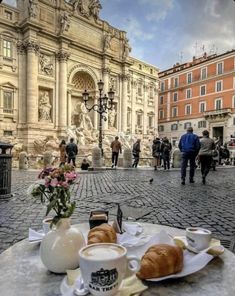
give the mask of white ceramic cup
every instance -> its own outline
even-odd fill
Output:
[[[42,223],[44,233],[46,234],[51,230],[50,226],[53,219],[48,217],[44,219]]]
[[[111,296],[117,293],[123,279],[128,269],[134,272],[138,271],[140,267],[140,259],[134,256],[127,256],[127,252],[126,248],[117,244],[107,243],[99,243],[86,246],[79,251],[79,258],[81,273],[84,281],[85,287],[89,290],[92,295],[97,296]],[[134,264],[131,265],[132,261]]]
[[[189,227],[187,228],[186,229],[186,238],[189,246],[199,251],[200,251],[209,247],[212,236],[212,235],[211,231],[208,230],[203,228],[197,227]]]

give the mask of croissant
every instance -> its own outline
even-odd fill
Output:
[[[176,273],[181,271],[183,267],[183,252],[181,247],[164,244],[157,244],[159,245],[154,245],[149,248],[144,255],[141,260],[141,266],[139,271],[136,276],[141,279],[148,279],[161,277]]]
[[[116,243],[117,241],[117,236],[115,231],[113,227],[110,225],[106,223],[104,223],[91,229],[88,234],[88,246],[89,244],[100,243]]]

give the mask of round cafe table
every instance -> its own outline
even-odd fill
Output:
[[[9,248],[0,255],[0,295],[5,296],[60,296],[60,284],[65,275],[59,275],[49,272],[42,263],[39,256],[39,244],[32,244],[26,239]],[[174,279],[170,279],[155,283],[151,282],[146,282],[150,288],[141,294],[143,296],[204,296],[235,296],[235,287],[234,283],[235,275],[235,255],[226,249],[223,255],[217,257],[210,261],[206,267],[195,273],[182,278]],[[172,236],[185,234],[184,230],[154,224],[142,223],[145,234],[153,234],[163,230],[167,231]],[[88,231],[88,223],[77,225],[83,232]]]

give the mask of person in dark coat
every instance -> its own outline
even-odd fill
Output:
[[[141,151],[140,148],[140,144],[141,140],[139,139],[137,139],[137,140],[133,145],[132,153],[134,157],[134,161],[132,165],[132,167],[135,167],[136,168],[138,164],[139,160],[139,155]]]
[[[71,161],[72,161],[74,168],[76,165],[76,156],[78,153],[78,148],[76,144],[74,143],[74,139],[72,138],[71,137],[69,145],[68,143],[66,147],[66,151],[68,158],[68,163],[69,165]]]
[[[170,167],[170,158],[172,147],[171,143],[169,142],[168,138],[164,137],[161,146],[161,153],[163,160],[164,166],[164,170],[166,170],[166,167],[169,171]]]
[[[195,160],[200,148],[200,143],[199,138],[197,135],[193,134],[193,129],[194,128],[190,127],[187,129],[187,133],[180,137],[179,148],[182,154],[181,167],[181,184],[185,186],[186,170],[188,162],[189,160],[190,164],[189,181],[190,183],[194,183],[195,164]]]
[[[87,169],[91,166],[90,165],[84,157],[82,164],[81,165],[81,170],[89,170]]]
[[[161,150],[161,142],[159,138],[156,138],[153,142],[152,148],[152,152],[153,160],[154,169],[157,170],[157,168],[160,164]]]

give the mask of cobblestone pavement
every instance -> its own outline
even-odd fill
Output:
[[[235,167],[221,168],[214,172],[210,172],[206,186],[201,184],[200,171],[196,171],[195,184],[180,185],[180,170],[161,171],[155,171],[151,169],[111,170],[92,172],[81,174],[78,183],[73,186],[73,196],[77,203],[77,207],[72,217],[72,223],[88,221],[90,210],[98,208],[108,209],[112,220],[116,211],[118,202],[121,206],[125,218],[146,222],[155,223],[182,228],[189,226],[199,226],[209,228],[216,237],[226,237],[235,241],[235,221],[234,217],[235,209]],[[27,188],[37,179],[38,171],[20,171],[14,170],[12,189],[13,197],[6,201],[0,199],[0,253],[16,242],[27,237],[29,227],[36,229],[41,229],[41,223],[46,211],[39,201],[27,195]],[[148,182],[153,177],[152,185]]]

